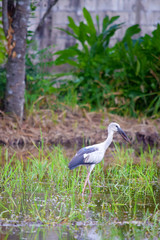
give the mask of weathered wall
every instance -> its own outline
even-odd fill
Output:
[[[117,39],[121,39],[124,35],[125,29],[134,24],[139,24],[142,30],[140,35],[144,35],[146,33],[150,34],[156,28],[156,24],[160,22],[160,0],[59,0],[57,4],[53,7],[51,12],[47,18],[44,26],[36,37],[39,43],[41,48],[51,45],[51,44],[55,44],[55,50],[63,49],[70,45],[74,44],[74,40],[66,34],[56,29],[58,27],[67,28],[68,21],[67,16],[71,16],[77,23],[83,19],[82,12],[83,7],[86,7],[90,12],[94,19],[96,15],[100,15],[101,22],[105,15],[113,16],[117,15],[121,16],[117,22],[118,23],[124,22],[123,27],[119,30],[117,32],[112,41],[112,45]],[[50,0],[42,0],[40,4],[37,8],[35,19],[31,18],[31,29],[34,30],[37,24],[42,17],[46,10]]]

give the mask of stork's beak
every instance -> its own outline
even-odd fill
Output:
[[[118,132],[124,139],[126,141],[130,143],[131,143],[130,139],[128,138],[124,131],[120,128],[118,128]]]

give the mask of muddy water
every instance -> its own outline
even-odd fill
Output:
[[[103,216],[102,209],[102,205],[107,202],[111,203],[110,196],[109,192],[104,194],[99,194],[93,195],[90,200],[86,195],[84,200],[88,207],[84,214],[85,216],[83,221],[74,221],[74,220],[70,223],[65,222],[57,224],[44,224],[39,221],[35,223],[31,222],[26,222],[13,220],[3,221],[3,219],[0,220],[0,239],[23,240],[23,239],[28,240],[60,240],[58,239],[67,240],[73,239],[84,240],[98,240],[109,239],[118,240],[127,239],[146,240],[152,239],[156,240],[160,239],[160,221],[158,225],[157,223],[158,219],[154,225],[154,221],[150,221],[150,217],[157,218],[154,215],[155,210],[155,206],[149,195],[147,197],[148,201],[146,204],[142,204],[140,198],[137,205],[136,215],[133,214],[134,202],[129,210],[127,206],[118,206],[118,212],[117,217],[112,217],[112,213],[105,210]],[[156,190],[156,201],[158,202],[160,198],[160,190],[159,185]],[[144,213],[148,212],[148,216],[144,219]],[[158,206],[157,212],[160,211],[160,206]],[[160,219],[160,214],[156,216]]]
[[[49,227],[40,227],[36,226],[32,227],[26,226],[9,227],[5,227],[1,228],[1,236],[0,234],[1,239],[22,240],[22,239],[29,240],[60,240],[58,239],[67,240],[77,239],[80,240],[92,240],[113,239],[117,239],[115,240],[124,239],[134,239],[141,240],[146,239],[144,240],[151,239],[159,239],[160,236],[154,237],[155,238],[150,237],[148,239],[147,235],[149,236],[149,233],[143,231],[143,225],[142,227],[140,223],[133,222],[131,227],[131,224],[126,223],[119,225],[116,226],[114,223],[101,226],[97,227],[97,223],[87,224],[78,228],[77,225],[75,230],[74,227],[67,226]]]
[[[134,220],[135,221],[128,221],[120,222],[116,221],[107,223],[100,224],[97,222],[78,222],[73,225],[49,226],[45,227],[37,224],[32,225],[24,223],[20,225],[11,223],[6,224],[0,228],[0,239],[23,240],[21,239],[30,240],[56,240],[60,239],[65,240],[76,239],[83,240],[81,239],[87,240],[91,240],[114,239],[137,239],[143,240],[152,239],[156,240],[160,239],[160,228],[158,233],[158,229],[155,230],[155,234],[151,229],[155,227],[148,223],[145,229],[143,222]],[[151,233],[148,231],[151,230]]]

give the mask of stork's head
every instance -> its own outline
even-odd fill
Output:
[[[124,139],[125,140],[130,143],[130,140],[122,129],[121,129],[119,124],[115,122],[113,122],[109,124],[108,129],[108,133],[109,133],[113,132],[111,133],[118,132]]]

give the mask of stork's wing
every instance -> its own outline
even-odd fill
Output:
[[[86,147],[82,148],[77,152],[75,156],[80,155],[87,154],[98,150],[98,148],[92,146],[90,147]]]
[[[98,148],[94,147],[85,147],[81,149],[80,149],[72,159],[69,164],[68,166],[70,170],[71,170],[79,166],[79,165],[90,164],[88,163],[87,163],[83,160],[87,160],[85,159],[89,158],[89,154],[98,150]]]

